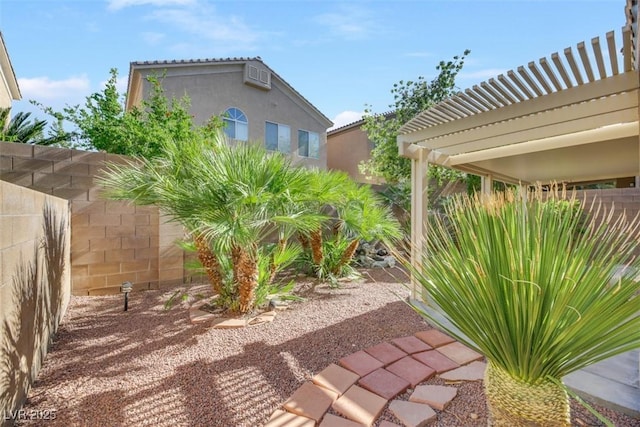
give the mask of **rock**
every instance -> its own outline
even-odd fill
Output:
[[[269,302],[269,310],[280,310],[278,311],[286,310],[289,306],[289,302],[287,301],[281,300],[278,298],[272,298]]]

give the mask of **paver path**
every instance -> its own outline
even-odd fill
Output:
[[[430,424],[438,418],[434,409],[441,411],[455,398],[457,391],[455,385],[446,386],[418,385],[437,375],[449,381],[475,381],[482,380],[486,364],[480,361],[483,356],[436,329],[430,329],[411,336],[401,337],[355,352],[330,365],[301,386],[273,414],[265,427],[345,427],[372,426],[386,407],[406,426],[420,426]],[[394,399],[409,389],[414,389],[408,401]],[[385,420],[384,425],[390,427],[396,425]]]

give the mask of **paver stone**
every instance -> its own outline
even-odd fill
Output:
[[[459,367],[459,364],[453,361],[445,356],[441,353],[435,350],[431,350],[429,351],[413,354],[412,357],[424,364],[432,368],[439,374]]]
[[[335,364],[331,364],[324,369],[324,370],[317,374],[312,379],[313,383],[324,388],[334,391],[339,395],[341,395],[353,385],[357,382],[360,377],[359,375],[347,369],[341,367]]]
[[[356,385],[354,385],[333,403],[332,408],[337,412],[349,419],[367,426],[371,426],[383,410],[387,403],[387,400],[379,396]]]
[[[410,385],[408,381],[382,368],[380,368],[367,375],[359,380],[358,385],[388,400],[389,400],[404,392]]]
[[[365,352],[361,350],[345,357],[339,360],[340,365],[354,372],[362,377],[375,370],[384,366],[383,362],[382,362]]]
[[[288,412],[281,410],[276,410],[272,415],[268,422],[264,427],[315,427],[315,423],[314,420]]]
[[[405,357],[406,358],[401,359],[386,367],[387,370],[405,379],[414,387],[421,382],[427,380],[435,374],[435,370],[409,356]]]
[[[436,348],[446,344],[453,343],[455,339],[444,333],[436,329],[431,329],[426,331],[422,331],[415,334],[415,336],[423,341],[432,347]]]
[[[353,421],[331,414],[326,414],[324,418],[318,427],[362,427],[362,424]]]
[[[482,359],[483,356],[481,354],[458,342],[454,342],[437,348],[437,351],[441,352],[443,355],[452,360],[460,365],[464,365],[473,361]]]
[[[457,394],[457,388],[453,387],[437,385],[418,385],[409,398],[411,402],[427,404],[433,408],[438,410],[443,411],[455,397]]]
[[[480,381],[484,379],[484,375],[486,368],[486,363],[477,361],[475,361],[467,365],[463,366],[456,369],[440,374],[441,378],[448,381]]]
[[[310,382],[306,382],[300,387],[294,393],[283,405],[284,409],[295,414],[310,418],[318,422],[320,421],[330,406],[338,396],[335,392],[317,386]]]
[[[426,351],[432,349],[432,347],[414,336],[407,336],[405,337],[397,338],[392,340],[392,343],[398,347],[402,350],[409,354]]]
[[[429,425],[433,423],[437,420],[437,414],[432,408],[427,405],[423,404],[398,400],[395,400],[390,403],[389,408],[392,413],[400,420],[401,420],[406,427],[421,427]]]
[[[398,360],[407,355],[408,354],[401,350],[397,347],[387,342],[384,342],[377,345],[364,349],[365,352],[384,363],[384,365],[387,365]]]

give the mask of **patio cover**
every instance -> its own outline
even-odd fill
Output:
[[[639,77],[637,32],[635,27],[637,8],[632,8],[629,1],[627,10],[629,24],[621,31],[621,43],[617,44],[614,32],[608,32],[603,42],[597,37],[591,40],[591,56],[585,42],[578,43],[575,51],[569,47],[563,51],[564,59],[557,53],[513,70],[467,89],[423,112],[401,127],[397,140],[400,155],[412,159],[412,262],[416,268],[422,251],[422,237],[427,232],[424,218],[427,211],[427,173],[430,162],[482,176],[482,191],[489,192],[494,179],[508,183],[527,185],[538,183],[588,181],[640,175]]]

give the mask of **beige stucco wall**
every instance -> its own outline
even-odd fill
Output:
[[[368,138],[366,133],[358,123],[330,132],[327,136],[327,168],[333,170],[339,170],[347,172],[354,180],[361,183],[376,184],[381,184],[385,182],[381,177],[369,176],[360,173],[358,166],[360,162],[368,160],[371,154],[372,144]]]
[[[35,379],[47,350],[50,336],[56,329],[67,308],[71,290],[70,251],[69,201],[0,180],[0,402],[0,414],[6,414],[22,405],[31,382]],[[45,222],[52,226],[53,232],[45,232]],[[45,244],[55,250],[45,251]],[[2,425],[10,425],[6,419]]]
[[[134,206],[126,202],[104,200],[94,178],[105,168],[107,162],[122,163],[127,157],[96,152],[8,143],[0,143],[0,179],[47,194],[51,194],[69,200],[71,204],[71,255],[72,293],[78,295],[92,295],[118,292],[123,281],[134,282],[134,290],[154,288],[183,282],[184,275],[183,268],[184,254],[173,245],[176,238],[182,237],[182,228],[166,220],[155,207]]]
[[[161,81],[167,97],[181,98],[186,95],[190,98],[192,112],[196,123],[205,123],[212,115],[219,116],[232,106],[243,111],[247,117],[249,125],[249,140],[264,143],[266,121],[289,126],[291,133],[291,157],[294,164],[326,168],[327,162],[326,137],[327,123],[319,120],[316,113],[312,113],[298,95],[272,75],[270,90],[261,89],[244,83],[244,64],[218,64],[190,66],[174,66],[163,68],[160,63],[158,70],[147,68],[140,70],[143,83],[143,93],[146,98],[151,87],[145,78],[150,75],[164,75]],[[298,145],[298,129],[318,133],[320,140],[320,151],[318,160],[297,155]]]

